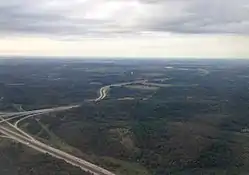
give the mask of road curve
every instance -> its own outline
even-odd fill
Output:
[[[95,99],[95,103],[96,102],[103,100],[105,98],[106,98],[108,90],[110,89],[110,85],[102,87],[99,91],[99,95],[100,93],[99,97]]]
[[[70,106],[68,107],[57,107],[59,108],[46,109],[30,111],[21,112],[9,115],[10,114],[0,116],[2,120],[0,123],[6,123],[10,126],[0,126],[0,132],[5,135],[5,136],[23,144],[38,151],[42,153],[45,153],[50,155],[53,157],[63,160],[72,165],[80,168],[84,171],[92,173],[94,175],[115,175],[115,174],[105,169],[86,161],[82,159],[60,150],[52,147],[41,142],[37,140],[19,128],[17,126],[21,119],[16,124],[16,126],[8,122],[10,120],[8,119],[13,119],[19,117],[24,117],[25,119],[30,117],[48,113],[52,112],[56,112],[64,110],[66,110],[79,106]],[[6,117],[6,115],[9,117],[12,116],[11,118],[4,118],[2,117]],[[15,116],[12,115],[17,115]],[[24,115],[29,115],[27,116]]]
[[[2,120],[0,123],[6,123],[11,127],[0,126],[0,132],[6,136],[10,138],[36,150],[42,153],[45,153],[51,155],[51,156],[65,161],[72,165],[76,166],[80,168],[84,171],[92,173],[94,175],[115,175],[115,174],[105,169],[84,160],[75,156],[69,154],[65,152],[45,144],[35,139],[27,133],[22,130],[18,127],[18,123],[30,117],[52,112],[56,112],[65,110],[77,107],[79,107],[79,105],[73,105],[75,106],[60,107],[48,109],[43,109],[30,111],[26,111],[10,113],[6,113],[1,116],[0,117]],[[100,96],[95,99],[96,102],[104,99],[107,95],[107,93],[111,86],[117,87],[119,86],[131,84],[136,83],[142,82],[145,80],[140,80],[138,81],[130,82],[114,84],[102,87],[99,91],[99,95]],[[15,125],[12,124],[8,122],[11,119],[19,117],[23,117],[21,116],[25,117],[16,122]]]
[[[141,83],[145,82],[147,80],[138,80],[136,81],[126,82],[113,84],[105,86],[100,88],[99,93],[99,97],[98,97],[93,101],[97,102],[102,100],[107,97],[107,94],[111,87],[118,87],[132,84]]]

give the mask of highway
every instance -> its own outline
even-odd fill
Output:
[[[95,99],[95,103],[96,102],[103,100],[105,98],[106,98],[108,90],[110,89],[110,86],[109,85],[107,86],[102,87],[99,91],[99,97]]]
[[[100,101],[107,97],[108,91],[109,91],[111,87],[118,87],[127,85],[139,83],[143,83],[147,81],[145,80],[138,80],[136,81],[126,82],[122,83],[118,83],[105,86],[101,88],[100,87],[99,93],[99,97],[95,99],[95,103],[96,102]]]
[[[15,123],[15,125],[12,124],[2,118],[2,122],[4,122],[8,124],[8,126],[0,126],[0,132],[9,138],[10,138],[25,145],[38,151],[42,153],[45,153],[50,155],[54,157],[65,161],[70,164],[74,166],[76,166],[87,172],[89,172],[95,175],[116,175],[102,168],[84,160],[75,156],[69,154],[65,152],[58,149],[56,149],[37,140],[24,131],[17,127],[20,121]],[[23,117],[26,118],[32,117],[46,113],[49,111],[54,111],[50,109],[44,110],[46,109],[42,109],[43,112],[37,113],[37,111],[36,110],[32,116],[30,110],[27,117]],[[55,111],[57,112],[63,110],[70,109],[73,107],[69,106],[71,107],[56,108]],[[21,117],[23,114],[23,112],[19,112],[22,114]]]
[[[41,109],[29,111],[14,112],[0,113],[0,120],[1,118],[0,124],[8,124],[6,125],[0,125],[0,132],[5,135],[2,137],[10,138],[25,145],[38,151],[44,153],[51,155],[53,157],[63,160],[72,165],[80,168],[84,171],[89,172],[95,175],[116,175],[109,171],[91,163],[80,158],[70,154],[58,149],[54,148],[39,141],[24,131],[19,128],[18,125],[22,121],[31,117],[37,116],[54,112],[58,112],[68,110],[79,107],[81,105],[72,105],[70,106],[65,106],[46,109]],[[108,90],[112,87],[117,87],[131,84],[144,82],[144,80],[140,80],[138,81],[130,82],[114,84],[102,87],[99,91],[99,96],[93,101],[97,102],[102,100],[107,97]],[[12,125],[9,121],[15,119],[19,119]]]
[[[1,114],[3,118],[6,118],[15,116],[20,115],[18,116],[23,116],[37,114],[43,114],[47,113],[56,112],[67,110],[74,108],[76,108],[80,106],[78,105],[70,105],[70,106],[54,107],[56,108],[42,109],[29,111],[15,112],[9,112],[3,113]]]
[[[89,172],[95,175],[116,175],[109,171],[91,163],[80,158],[53,147],[45,144],[37,140],[33,137],[18,127],[19,123],[28,118],[50,113],[54,112],[58,112],[68,110],[79,107],[81,105],[72,105],[70,106],[65,106],[46,109],[40,109],[29,111],[22,110],[19,112],[10,112],[0,113],[0,117],[1,121],[0,122],[0,132],[4,135],[0,137],[6,138],[10,138],[25,145],[38,151],[44,153],[51,155],[53,157],[63,160],[72,165],[80,168],[84,171]],[[99,92],[99,96],[94,100],[88,100],[98,102],[106,98],[111,87],[118,87],[133,84],[140,83],[144,84],[147,83],[147,80],[138,80],[138,81],[119,83],[105,86],[100,88]],[[12,125],[9,121],[14,119],[19,119]],[[6,124],[2,126],[1,124]]]
[[[49,145],[47,145],[37,140],[33,137],[24,131],[19,128],[18,129],[18,124],[24,120],[29,118],[32,117],[50,113],[54,112],[58,112],[68,110],[79,107],[79,105],[72,105],[70,106],[65,106],[46,109],[42,109],[30,111],[13,112],[1,113],[0,114],[0,120],[1,118],[0,124],[8,124],[6,125],[0,125],[0,131],[3,135],[4,134],[3,138],[11,138],[11,139],[21,143],[42,153],[45,153],[50,155],[53,157],[63,160],[72,165],[80,168],[84,171],[89,172],[95,175],[115,175],[115,174],[109,171],[91,163],[80,158],[53,147]],[[99,101],[103,99],[107,96],[107,90],[104,86],[100,90],[100,94],[98,98],[95,99],[95,101]],[[11,124],[9,121],[14,119],[18,119],[19,118],[20,119],[15,122],[15,124]]]
[[[87,172],[89,172],[95,175],[116,175],[104,169],[93,164],[83,160],[79,158],[52,147],[40,142],[41,141],[34,140],[30,140],[30,139],[7,128],[2,126],[0,126],[0,132],[16,141],[17,141],[40,152],[48,154],[59,159],[61,159],[73,165],[78,167]]]

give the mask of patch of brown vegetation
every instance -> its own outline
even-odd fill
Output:
[[[170,157],[172,157],[179,163],[183,165],[187,165],[190,162],[194,160],[199,156],[200,152],[206,148],[211,145],[215,137],[217,137],[218,130],[214,126],[199,122],[191,121],[187,122],[173,122],[169,123],[168,129],[170,137],[168,144],[171,150],[170,153]]]
[[[113,129],[110,129],[110,132],[113,138],[118,139],[121,144],[126,148],[129,149],[133,149],[135,147],[134,144],[133,139],[133,135],[131,131],[129,129],[125,128],[117,128]]]

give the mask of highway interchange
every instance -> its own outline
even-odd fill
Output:
[[[109,171],[91,163],[80,158],[55,148],[40,141],[36,139],[32,136],[18,127],[19,123],[29,118],[41,115],[68,110],[75,108],[80,107],[80,105],[72,105],[70,106],[65,106],[46,109],[41,109],[29,111],[25,111],[20,106],[19,112],[0,112],[0,133],[4,134],[0,138],[5,138],[12,139],[27,146],[36,150],[42,153],[48,154],[55,158],[63,160],[72,165],[80,168],[84,171],[92,173],[94,175],[116,175]],[[146,80],[139,80],[135,81],[120,83],[104,86],[99,89],[99,95],[96,99],[92,100],[84,100],[87,101],[91,101],[98,102],[106,98],[110,89],[113,87],[119,87],[134,84],[139,84],[156,86],[160,86],[165,87],[165,84],[160,84],[150,83]],[[10,123],[13,119],[18,119],[14,124]]]
[[[28,118],[38,116],[44,114],[48,114],[54,112],[58,112],[68,110],[79,107],[81,105],[73,105],[69,106],[65,106],[47,109],[43,109],[28,111],[14,112],[0,113],[0,133],[4,134],[3,135],[2,138],[8,138],[23,144],[38,151],[42,153],[45,153],[50,155],[53,157],[63,160],[72,165],[80,168],[84,171],[91,173],[95,175],[115,175],[115,174],[109,171],[91,163],[80,158],[70,154],[58,149],[54,148],[51,146],[43,143],[33,137],[24,131],[19,128],[18,125],[20,122]],[[99,101],[104,99],[107,95],[107,89],[105,88],[101,88],[99,92],[100,96],[94,101]],[[10,121],[14,119],[19,119],[13,124],[8,121]]]
[[[26,119],[44,114],[46,114],[63,111],[68,110],[79,107],[81,105],[72,105],[70,106],[65,106],[46,109],[42,109],[29,111],[26,111],[20,108],[21,112],[14,112],[0,113],[0,131],[3,135],[2,138],[7,138],[12,139],[27,146],[36,150],[42,153],[45,153],[50,155],[53,157],[63,160],[72,165],[80,168],[84,171],[89,172],[95,175],[116,175],[109,171],[91,163],[80,158],[70,154],[58,149],[54,148],[51,146],[43,143],[32,136],[18,127],[19,123]],[[119,83],[105,86],[99,89],[99,96],[93,101],[97,102],[102,100],[106,98],[109,91],[111,87],[118,87],[132,84],[141,83],[145,83],[147,80],[138,80],[138,81]],[[9,122],[14,119],[19,119],[13,124]]]

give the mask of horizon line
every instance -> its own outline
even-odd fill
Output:
[[[0,60],[5,59],[37,59],[41,58],[46,59],[71,59],[94,60],[121,60],[125,59],[132,60],[249,60],[249,56],[248,58],[239,58],[233,57],[235,58],[223,57],[188,57],[190,56],[182,57],[143,57],[119,56],[51,56],[47,55],[43,56],[33,55],[26,55],[28,56],[22,55],[0,55]]]

